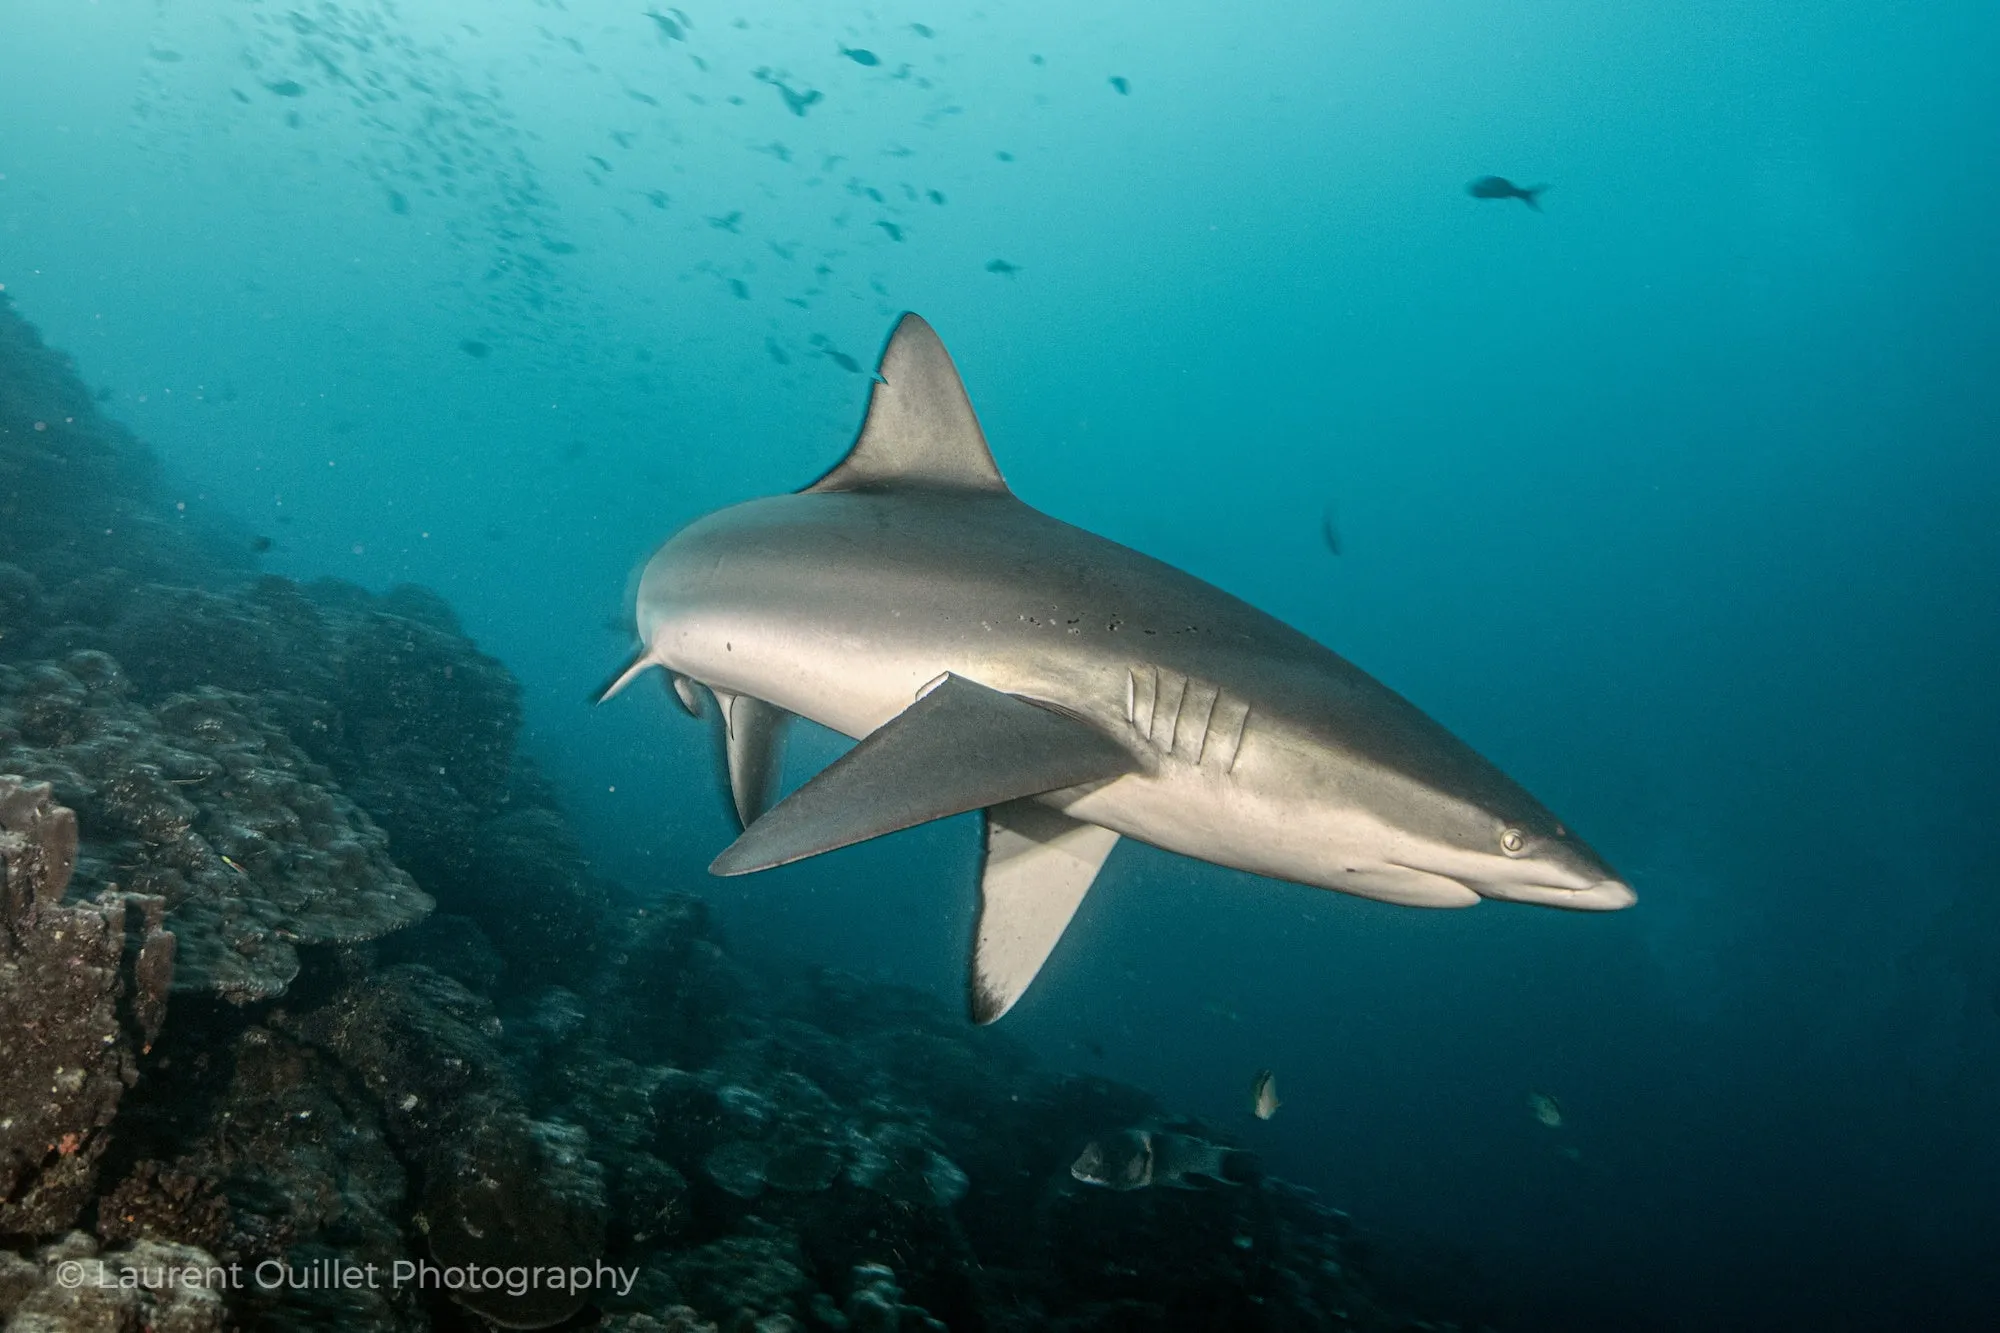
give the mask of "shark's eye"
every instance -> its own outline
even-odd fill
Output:
[[[1500,846],[1505,853],[1511,856],[1517,856],[1523,853],[1526,848],[1526,838],[1519,829],[1509,827],[1502,830],[1499,836]]]

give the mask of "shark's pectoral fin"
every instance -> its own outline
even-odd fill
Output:
[[[971,963],[969,994],[973,1022],[990,1023],[1007,1012],[1034,979],[1064,932],[1119,836],[1116,832],[1078,820],[1029,798],[987,809],[985,856],[981,882],[982,902]]]
[[[761,699],[714,689],[720,713],[727,775],[733,804],[740,826],[746,829],[771,808],[781,774],[787,712]]]
[[[806,491],[831,492],[898,486],[1008,493],[953,363],[931,325],[913,313],[903,315],[881,358],[861,433],[845,458]]]
[[[933,820],[1027,796],[1111,778],[1134,770],[1139,762],[1129,751],[1091,724],[955,676],[948,677],[759,819],[709,866],[712,874],[735,875],[777,866]]]

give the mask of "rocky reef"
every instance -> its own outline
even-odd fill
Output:
[[[1376,1295],[1364,1246],[1343,1215],[1275,1178],[1189,1190],[1094,1190],[1067,1169],[1090,1136],[1142,1123],[1222,1139],[1127,1085],[1052,1074],[1001,1032],[972,1028],[925,997],[838,974],[756,975],[731,957],[700,898],[670,884],[618,885],[594,876],[556,798],[518,749],[519,688],[432,593],[262,578],[174,519],[143,446],[98,414],[68,365],[0,302],[0,1072],[0,1325],[15,1330],[592,1328],[658,1330],[1382,1329],[1415,1326]]]

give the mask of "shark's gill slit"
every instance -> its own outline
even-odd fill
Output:
[[[1218,688],[1205,682],[1190,679],[1183,696],[1183,718],[1187,725],[1184,729],[1190,738],[1190,747],[1186,757],[1191,764],[1199,765],[1206,747],[1212,715],[1219,692]]]
[[[1188,678],[1176,672],[1160,671],[1160,696],[1156,699],[1151,736],[1154,746],[1165,753],[1172,753]]]

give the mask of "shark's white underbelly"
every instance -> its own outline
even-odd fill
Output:
[[[1128,744],[1143,759],[1141,770],[1105,783],[1051,793],[1039,799],[1073,817],[1173,852],[1272,877],[1299,879],[1299,866],[1324,861],[1329,836],[1348,853],[1335,878],[1306,882],[1418,905],[1460,905],[1472,896],[1457,885],[1392,866],[1395,832],[1364,813],[1303,826],[1272,806],[1271,794],[1239,779],[1238,766],[1255,763],[1259,721],[1246,701],[1228,689],[1151,663],[1080,660],[1073,654],[1027,652],[1008,627],[971,625],[947,643],[919,643],[898,634],[842,634],[794,619],[781,630],[739,613],[717,611],[679,617],[659,627],[655,656],[667,666],[711,687],[760,699],[858,740],[906,709],[944,671],[1081,715]]]

